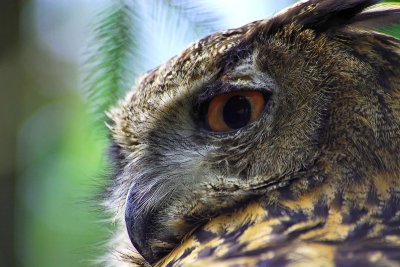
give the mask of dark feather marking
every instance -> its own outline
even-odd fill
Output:
[[[210,231],[205,230],[204,228],[200,228],[200,229],[194,232],[194,237],[200,242],[204,243],[218,236],[217,235],[217,234]]]
[[[295,195],[292,188],[287,186],[281,188],[279,188],[278,191],[280,195],[281,198],[284,199],[289,200],[293,200],[295,199]]]
[[[178,258],[175,258],[169,262],[168,263],[166,266],[167,267],[173,267],[177,265],[175,265],[180,259],[184,258],[182,256]]]
[[[376,188],[375,186],[371,185],[367,195],[367,203],[371,205],[379,205],[379,200]]]
[[[368,211],[367,209],[363,207],[358,207],[355,206],[351,207],[347,214],[344,214],[342,219],[342,223],[347,224],[351,224],[355,223],[359,221],[361,217],[362,217],[369,212]]]
[[[286,215],[289,213],[289,209],[280,205],[276,204],[272,205],[269,205],[265,207],[268,212],[266,218],[272,218],[281,217]]]
[[[218,247],[207,247],[203,249],[198,253],[198,258],[203,258],[208,257],[214,255],[214,253],[217,248]]]
[[[392,226],[394,227],[387,227],[383,230],[383,234],[386,235],[395,235],[400,236],[400,220],[396,221],[394,225]]]
[[[282,220],[279,224],[271,226],[272,230],[271,233],[276,234],[281,234],[285,231],[290,227],[294,225],[303,221],[306,221],[306,217],[303,218],[299,217],[293,217],[291,213],[290,215],[290,219],[291,220],[287,221]]]
[[[269,251],[274,251],[278,249],[279,248],[283,247],[283,244],[277,245],[270,245],[266,244],[266,246],[255,249],[254,249],[248,251],[238,250],[238,246],[231,246],[229,250],[230,251],[229,253],[225,253],[221,258],[221,260],[236,258],[246,257],[259,256]]]
[[[181,256],[181,258],[184,258],[188,256],[195,248],[196,247],[188,247],[190,248],[186,248],[184,252]]]
[[[384,206],[378,216],[378,218],[380,218],[382,219],[384,223],[389,223],[396,215],[396,213],[400,211],[400,197],[393,194],[395,194],[393,191],[392,194],[388,201],[386,202],[385,202]]]
[[[356,226],[348,235],[346,239],[346,241],[350,241],[357,240],[361,238],[364,238],[374,226],[371,222],[364,222],[366,223],[361,223],[356,225]]]
[[[230,242],[232,243],[230,244],[227,252],[225,253],[224,254],[223,258],[234,258],[238,256],[236,255],[242,254],[242,255],[247,253],[244,250],[247,245],[249,245],[245,242],[241,243]],[[231,240],[229,241],[233,241],[235,240]],[[227,239],[226,241],[228,241]]]
[[[285,266],[290,263],[290,262],[289,258],[288,260],[285,254],[281,255],[277,255],[270,259],[265,259],[258,262],[256,266],[261,267],[270,267],[277,266],[275,267]]]
[[[241,226],[236,228],[232,231],[225,231],[222,235],[223,238],[227,240],[235,240],[245,231],[253,224],[250,223],[246,223],[242,225]]]
[[[291,232],[287,235],[287,237],[290,241],[290,239],[294,239],[303,234],[320,228],[324,227],[325,223],[326,222],[319,222],[313,225],[303,227]]]
[[[177,266],[176,264],[182,259],[186,258],[188,256],[192,253],[195,248],[196,247],[188,247],[190,248],[186,248],[183,253],[179,257],[174,259],[167,264],[166,267],[170,267]]]
[[[290,212],[290,216],[291,220],[295,222],[296,223],[303,222],[307,220],[308,218],[308,217],[304,212],[303,210],[297,210],[299,211],[294,211]]]
[[[332,200],[331,205],[338,209],[340,209],[343,205],[343,200],[344,202],[343,195],[343,188],[339,188],[335,193],[334,199]]]
[[[329,209],[327,204],[325,200],[318,200],[316,204],[314,206],[313,215],[316,217],[327,218],[329,213]]]

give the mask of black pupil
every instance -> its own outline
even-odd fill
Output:
[[[223,118],[226,125],[233,129],[238,129],[245,126],[250,122],[251,116],[251,105],[245,96],[236,95],[230,98],[226,103],[223,109]]]

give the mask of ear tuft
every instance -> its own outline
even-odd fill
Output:
[[[367,10],[355,16],[351,23],[350,22],[351,26],[359,28],[377,29],[390,26],[396,24],[400,24],[400,4],[391,4],[389,5],[381,5]]]
[[[356,22],[361,22],[364,15],[364,20],[366,23],[368,15],[371,19],[373,14],[377,15],[382,15],[385,13],[368,13],[368,11],[361,13],[366,9],[382,1],[378,0],[309,0],[307,1],[303,1],[279,13],[272,18],[270,22],[269,29],[272,33],[292,23],[295,23],[306,29],[311,29],[319,33],[330,31],[337,29]]]

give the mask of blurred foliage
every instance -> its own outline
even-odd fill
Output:
[[[96,116],[96,122],[103,125],[105,120],[104,111],[108,110],[122,95],[130,86],[128,77],[134,77],[135,74],[129,60],[138,50],[137,42],[140,41],[133,35],[138,32],[137,23],[138,16],[137,13],[138,9],[133,8],[124,1],[112,1],[99,15],[99,20],[94,26],[93,35],[93,39],[88,49],[88,58],[84,64],[86,76],[84,82],[85,91],[87,92],[87,98],[93,114]]]
[[[390,27],[389,27],[382,30],[382,32],[395,37],[400,38],[400,27],[395,25]]]
[[[400,38],[400,26],[398,25],[394,25],[390,26],[381,30],[382,32],[395,37]],[[395,5],[400,7],[400,0],[391,0],[387,1],[383,1],[386,3]]]
[[[63,27],[68,30],[68,37],[72,39],[77,33],[78,29],[68,29],[64,24],[74,10],[71,4],[69,9],[65,9],[61,4],[45,3],[40,4],[49,6],[46,11],[60,12],[62,16],[53,15],[53,19],[59,19],[59,25],[44,24],[40,29],[37,20],[39,2],[21,2],[19,7],[21,16],[21,43],[13,45],[14,51],[8,54],[14,65],[4,86],[11,89],[2,100],[6,103],[15,90],[19,93],[8,114],[16,128],[16,144],[17,148],[15,160],[16,170],[15,219],[15,244],[10,243],[14,248],[14,259],[4,266],[55,267],[88,266],[102,254],[108,230],[101,222],[104,218],[96,197],[103,188],[103,175],[106,169],[105,150],[107,143],[105,133],[92,128],[93,114],[89,112],[81,91],[79,91],[78,65],[74,59],[60,57],[52,52],[48,43],[44,43],[40,35],[45,33],[54,38]],[[60,48],[68,48],[72,44],[50,39]]]
[[[104,137],[97,134],[90,128],[91,124],[81,97],[76,91],[70,91],[60,99],[43,107],[37,111],[26,121],[21,130],[19,149],[20,161],[20,178],[23,184],[17,196],[22,201],[20,215],[17,221],[19,231],[17,235],[18,244],[18,252],[24,253],[18,257],[23,261],[22,266],[48,266],[88,266],[89,259],[95,259],[97,253],[101,253],[101,249],[97,248],[101,239],[106,238],[105,229],[100,226],[99,222],[100,216],[95,213],[97,209],[92,198],[99,190],[96,175],[100,174],[99,170],[104,168],[103,148],[104,144]]]

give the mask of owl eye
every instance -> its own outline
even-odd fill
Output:
[[[213,97],[209,103],[206,118],[207,125],[210,130],[217,132],[225,132],[235,130],[241,128],[258,119],[261,115],[265,106],[265,97],[261,92],[255,91],[247,91],[243,92],[236,92],[220,95]]]

